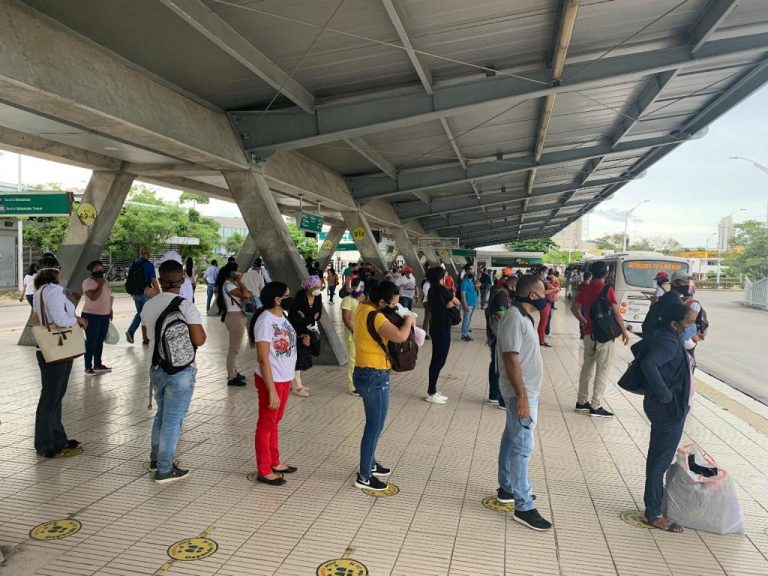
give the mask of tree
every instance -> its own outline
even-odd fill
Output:
[[[505,245],[506,249],[512,252],[546,252],[553,246],[557,246],[555,242],[550,238],[535,238],[526,240],[511,242]]]
[[[127,199],[131,202],[161,206],[167,205],[162,199],[158,198],[154,190],[142,184],[134,184],[131,188]]]
[[[564,265],[570,262],[577,261],[584,257],[584,253],[580,251],[574,250],[569,251],[561,249],[551,249],[545,256],[545,261],[549,264],[559,264]]]
[[[608,234],[596,239],[597,248],[601,250],[612,250],[616,252],[622,252],[624,236],[622,233],[615,233],[611,234]]]
[[[731,241],[734,250],[726,256],[724,263],[730,267],[733,272],[745,275],[754,280],[768,277],[768,229],[761,222],[754,220],[749,220],[736,225],[737,232]]]
[[[184,191],[180,196],[179,201],[180,204],[191,203],[194,209],[198,204],[209,204],[210,200],[207,196]]]
[[[300,230],[295,223],[289,222],[287,225],[290,234],[299,252],[304,259],[309,258],[316,258],[318,251],[317,239],[309,238],[304,236],[304,232]]]
[[[238,253],[242,247],[245,238],[240,232],[235,232],[227,238],[224,245],[225,249],[228,253],[233,255]]]
[[[654,251],[656,248],[652,242],[646,238],[640,238],[628,244],[628,251]]]

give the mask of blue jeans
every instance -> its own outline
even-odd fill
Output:
[[[475,306],[468,306],[463,309],[463,315],[461,329],[461,337],[469,337],[469,330],[471,326],[471,322],[475,308]]]
[[[409,297],[400,296],[399,301],[401,305],[409,310],[412,310],[413,304],[413,299]]]
[[[375,454],[378,441],[383,430],[387,415],[390,395],[389,371],[370,368],[355,367],[353,374],[354,385],[363,401],[366,420],[364,431],[361,441],[360,452],[360,476],[366,480],[370,477],[375,461]]]
[[[210,308],[212,299],[214,295],[216,286],[215,283],[209,283],[208,282],[207,287],[206,313]]]
[[[141,323],[141,317],[140,315],[143,309],[144,304],[149,300],[143,293],[135,295],[132,295],[136,309],[136,313],[128,329],[128,331],[132,336],[139,327]]]
[[[188,411],[194,388],[196,372],[196,366],[191,366],[175,374],[171,375],[159,368],[150,368],[150,380],[154,389],[157,409],[152,428],[150,461],[157,461],[157,472],[162,475],[171,471],[174,455],[181,431],[182,422]]]
[[[104,342],[107,336],[109,325],[109,315],[100,315],[83,312],[81,316],[89,322],[85,330],[85,356],[84,354],[85,368],[87,369],[102,365],[102,354]]]
[[[646,397],[644,401],[644,410],[651,423],[649,447],[647,453],[645,486],[644,493],[645,515],[649,520],[661,515],[662,502],[664,494],[664,475],[672,462],[682,436],[687,412],[681,418],[671,412],[671,404],[664,405]]]
[[[499,369],[497,365],[496,343],[494,338],[490,351],[491,357],[489,368],[488,376],[489,380],[489,400],[498,401],[501,407],[505,407],[505,402],[499,387]]]
[[[522,512],[531,510],[535,508],[535,504],[532,498],[532,488],[528,473],[528,465],[534,446],[534,431],[537,419],[538,398],[529,399],[530,413],[531,419],[522,422],[516,417],[517,398],[512,397],[506,399],[506,424],[502,435],[498,463],[498,480],[500,487],[506,491],[515,494],[515,509]],[[529,425],[527,430],[522,424]]]

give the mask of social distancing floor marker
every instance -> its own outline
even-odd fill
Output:
[[[350,555],[354,552],[354,548],[347,548],[342,558],[331,560],[324,562],[317,567],[316,576],[368,576],[369,572],[366,566],[360,562],[351,558]]]
[[[646,521],[644,513],[638,510],[631,511],[625,511],[620,514],[621,519],[628,524],[635,527],[651,529],[655,529],[655,527]]]
[[[514,512],[515,508],[514,502],[510,503],[500,503],[496,496],[490,496],[483,499],[482,502],[483,506],[490,510],[497,512],[502,512],[506,513],[510,512]]]
[[[81,522],[71,518],[55,520],[40,524],[31,529],[28,535],[33,539],[43,541],[50,541],[61,540],[70,536],[78,532],[82,526]]]
[[[67,458],[77,456],[83,454],[83,448],[80,446],[73,448],[66,448],[61,451],[57,458]]]
[[[194,537],[184,539],[174,543],[167,549],[167,553],[170,559],[167,561],[154,572],[154,576],[161,576],[167,572],[176,561],[192,561],[201,560],[211,556],[218,550],[218,543],[207,537],[215,531],[215,527],[210,527]]]
[[[365,494],[376,497],[388,497],[393,496],[399,493],[399,488],[395,484],[389,483],[386,489],[382,491],[373,490],[369,489],[361,489]]]

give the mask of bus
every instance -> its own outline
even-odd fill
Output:
[[[674,272],[681,271],[689,272],[691,267],[689,259],[667,256],[657,252],[639,252],[625,252],[593,257],[571,264],[571,267],[579,267],[582,271],[586,270],[597,261],[604,261],[608,267],[607,282],[614,287],[621,315],[628,330],[640,334],[642,324],[645,319],[657,287],[655,279],[658,272],[665,271],[671,277]]]

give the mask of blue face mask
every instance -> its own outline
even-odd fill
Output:
[[[528,296],[523,296],[515,295],[516,301],[523,303],[528,303],[534,305],[536,309],[540,311],[546,308],[548,302],[547,301],[546,297],[536,299],[532,299]]]
[[[681,336],[684,341],[686,341],[690,339],[697,334],[697,328],[696,324],[693,324],[685,330],[682,334]]]

